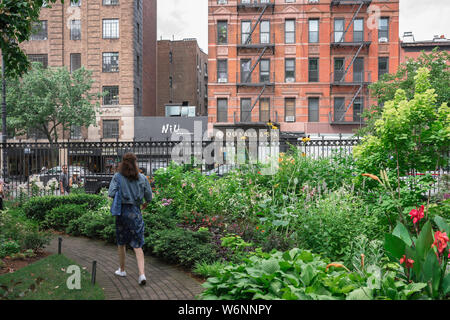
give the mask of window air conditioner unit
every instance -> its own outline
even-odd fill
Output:
[[[286,78],[286,82],[288,83],[292,83],[296,81],[295,80],[294,78]]]
[[[286,116],[286,122],[295,122],[295,116]]]
[[[388,41],[388,39],[384,37],[383,38],[379,38],[379,43],[387,43]]]
[[[218,81],[218,83],[226,83],[227,81],[227,79],[221,78],[219,78]]]

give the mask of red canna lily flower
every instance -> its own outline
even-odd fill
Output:
[[[448,242],[449,242],[449,238],[445,232],[443,233],[439,231],[437,231],[434,236],[435,240],[433,244],[432,243],[432,248],[436,246],[440,254],[442,254],[447,246]]]
[[[420,209],[414,209],[409,213],[414,224],[415,224],[424,218],[424,205],[422,205]]]
[[[414,260],[410,259],[407,259],[405,254],[400,260],[400,265],[405,264],[405,267],[408,269],[412,268],[414,263]]]

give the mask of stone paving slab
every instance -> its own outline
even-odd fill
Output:
[[[146,286],[139,286],[138,281],[138,272],[137,263],[134,251],[127,249],[126,262],[127,277],[118,277],[114,273],[119,267],[117,247],[111,244],[101,241],[84,238],[61,236],[63,240],[62,243],[62,253],[69,258],[73,260],[86,269],[91,273],[93,260],[97,261],[96,281],[104,290],[106,300],[195,300],[195,296],[199,294],[204,290],[201,286],[201,283],[187,274],[173,266],[168,265],[155,257],[145,256],[145,269],[147,280]],[[45,250],[55,255],[58,251],[58,237],[55,237],[50,244]]]

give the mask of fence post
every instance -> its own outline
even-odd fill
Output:
[[[61,237],[59,237],[58,240],[58,254],[61,255],[62,249],[62,241],[63,241]]]
[[[97,261],[93,261],[92,270],[92,274],[91,281],[92,285],[95,285],[96,281],[96,273]]]

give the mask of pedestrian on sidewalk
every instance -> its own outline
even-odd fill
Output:
[[[70,192],[71,182],[71,178],[70,178],[68,173],[68,169],[67,165],[63,165],[61,174],[60,175],[59,179],[60,189],[61,195],[68,195]]]
[[[114,198],[120,187],[122,200],[121,213],[116,219],[116,237],[118,248],[120,268],[115,273],[116,275],[126,277],[125,265],[126,245],[130,245],[134,249],[136,256],[139,272],[139,277],[138,282],[141,286],[146,284],[145,267],[144,254],[142,249],[144,244],[144,223],[141,210],[145,210],[152,198],[152,191],[149,183],[147,179],[144,175],[139,173],[136,156],[132,153],[128,153],[123,156],[122,162],[119,165],[118,171],[114,176],[110,184],[108,196]],[[143,199],[147,202],[142,205]]]

